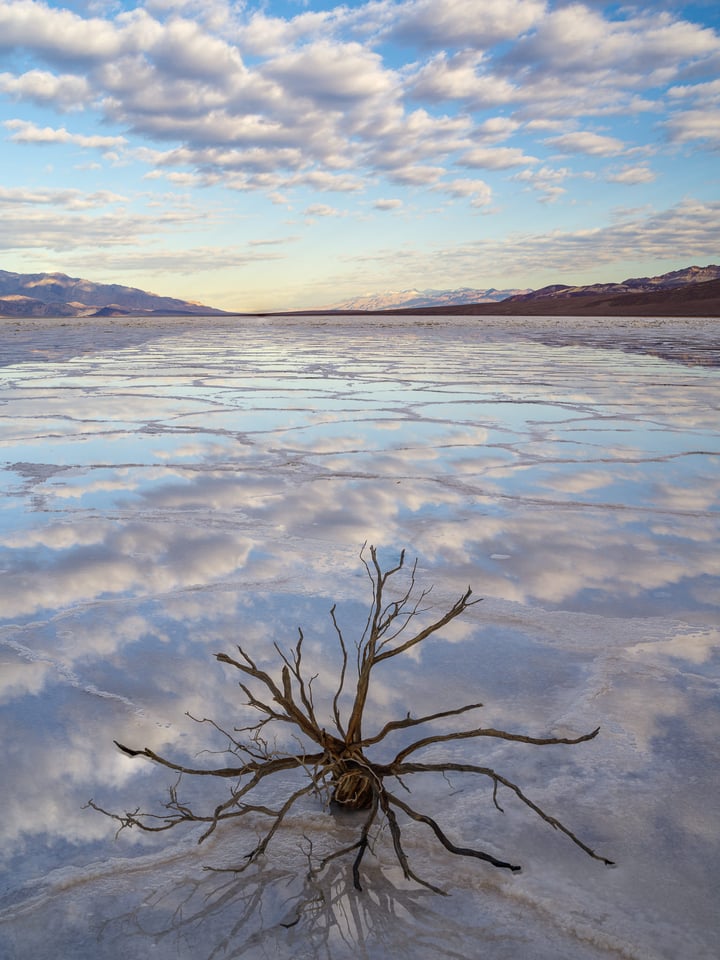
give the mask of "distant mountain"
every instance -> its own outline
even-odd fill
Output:
[[[720,280],[690,280],[683,283],[667,286],[661,283],[632,293],[613,293],[621,284],[594,285],[590,287],[546,287],[544,296],[529,296],[511,297],[498,303],[468,303],[442,307],[426,307],[422,309],[377,311],[384,313],[434,315],[441,314],[475,316],[525,317],[529,316],[546,317],[720,317]],[[719,270],[711,266],[691,268],[687,270]],[[564,296],[555,293],[572,289],[572,294]],[[609,292],[598,293],[596,288],[609,289]]]
[[[527,293],[510,296],[496,303],[479,302],[462,304],[439,305],[421,308],[396,308],[376,312],[389,313],[435,315],[564,316],[673,316],[720,317],[720,266],[709,265],[705,267],[693,266],[655,277],[629,279],[619,283],[598,284],[572,287],[558,284]]]
[[[592,296],[616,296],[627,294],[655,293],[672,289],[690,284],[702,283],[720,279],[720,266],[709,265],[705,267],[693,266],[654,277],[633,278],[617,283],[596,284],[580,286],[553,285],[508,298],[512,302],[517,303],[550,299],[555,300],[564,300]]]
[[[460,304],[498,302],[515,295],[531,293],[530,288],[498,290],[494,288],[484,289],[464,288],[450,290],[427,289],[423,290],[412,289],[400,291],[389,291],[357,297],[318,309],[322,311],[383,311],[397,309],[413,309]]]
[[[537,289],[479,289],[466,287],[450,290],[404,290],[362,295],[320,309],[316,312],[341,311],[345,312],[458,313],[544,314],[555,313],[567,314],[581,309],[586,312],[605,303],[610,308],[609,298],[659,295],[658,309],[668,302],[664,295],[669,291],[720,279],[720,266],[710,265],[704,267],[692,266],[655,277],[631,278],[621,282],[575,286],[556,284]],[[651,312],[652,304],[638,301],[632,303],[628,299],[623,306]],[[707,291],[702,294],[687,294],[692,301],[707,300],[709,295]],[[673,309],[679,309],[679,297],[672,298]]]
[[[116,284],[100,284],[59,273],[19,274],[0,270],[0,316],[10,317],[83,316],[121,316],[130,314],[221,315],[225,312],[195,302],[160,296],[137,289]]]

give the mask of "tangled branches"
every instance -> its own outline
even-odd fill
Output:
[[[229,797],[205,814],[180,801],[176,783],[161,814],[109,813],[91,800],[88,805],[120,822],[120,829],[133,827],[152,832],[164,831],[185,823],[205,824],[199,843],[211,835],[221,823],[254,814],[267,819],[263,834],[236,871],[242,871],[261,857],[294,805],[311,794],[327,797],[334,807],[364,811],[356,840],[322,858],[314,867],[318,872],[340,857],[351,855],[353,885],[361,891],[361,863],[379,827],[386,826],[403,876],[439,893],[444,892],[415,873],[403,844],[401,820],[407,818],[427,826],[445,850],[459,856],[477,859],[514,872],[521,866],[498,859],[487,851],[455,844],[434,817],[418,810],[396,792],[396,783],[410,793],[405,781],[417,774],[473,774],[490,780],[495,808],[502,811],[497,795],[501,787],[511,792],[525,806],[595,860],[611,864],[525,794],[519,785],[488,766],[450,761],[430,762],[421,758],[424,748],[452,741],[493,738],[535,745],[577,744],[595,738],[599,729],[574,738],[533,737],[488,727],[430,733],[411,742],[384,763],[372,758],[372,748],[385,742],[389,735],[478,710],[483,704],[475,703],[426,715],[392,720],[375,732],[367,733],[366,708],[374,669],[383,662],[406,653],[443,628],[477,602],[469,587],[443,615],[417,630],[416,621],[429,590],[416,590],[416,562],[409,572],[406,588],[388,600],[389,583],[405,566],[404,550],[395,565],[383,571],[375,547],[369,546],[369,560],[363,547],[360,556],[372,587],[372,600],[365,628],[352,657],[333,606],[330,613],[341,656],[340,673],[325,723],[319,719],[312,688],[314,677],[307,677],[303,661],[303,630],[289,653],[274,645],[280,661],[279,677],[264,671],[241,645],[234,656],[218,652],[215,659],[240,673],[239,686],[260,718],[252,726],[226,731],[212,720],[202,719],[228,738],[228,751],[237,762],[224,767],[198,768],[177,763],[147,748],[135,749],[114,741],[126,756],[143,757],[182,776],[219,778],[230,782]],[[260,785],[276,774],[300,773],[297,786],[274,808],[259,801]],[[268,732],[285,724],[300,747],[296,752],[279,752],[271,746]],[[342,709],[349,693],[349,710]]]

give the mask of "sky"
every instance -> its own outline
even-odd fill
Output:
[[[715,1],[618,3],[529,0],[265,0],[64,0],[0,0],[0,269],[22,273],[59,271],[97,282],[116,282],[229,310],[311,309],[394,289],[519,288],[615,281],[720,261],[720,8]]]

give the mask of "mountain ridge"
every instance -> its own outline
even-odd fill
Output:
[[[694,283],[702,283],[720,279],[720,266],[711,264],[704,267],[692,266],[653,277],[631,278],[618,282],[604,283],[576,286],[570,286],[559,284],[548,286],[509,298],[513,303],[550,298],[559,300],[587,296],[603,295],[616,296],[624,294],[653,293],[663,290],[668,290]]]
[[[530,315],[647,316],[720,316],[720,265],[709,264],[703,267],[695,265],[652,277],[629,278],[618,283],[599,283],[581,286],[554,284],[536,290],[480,289],[464,287],[455,290],[393,291],[354,298],[339,306],[297,311],[265,312],[261,315],[364,314],[450,314],[516,316]],[[162,296],[118,284],[100,284],[59,273],[21,274],[0,270],[0,318],[57,317],[190,316],[259,316],[255,311],[225,311],[192,301]]]
[[[224,315],[226,312],[196,302],[161,296],[132,287],[115,284],[101,284],[60,273],[21,274],[0,270],[0,316],[13,317],[48,317],[121,316],[131,314],[210,315]]]
[[[512,296],[532,293],[530,288],[521,289],[517,288],[499,290],[493,287],[485,289],[462,287],[454,289],[427,289],[421,290],[413,288],[399,291],[386,291],[354,297],[329,306],[318,308],[318,311],[372,310],[388,310],[396,308],[411,309],[445,305],[457,305],[470,303],[499,302]]]

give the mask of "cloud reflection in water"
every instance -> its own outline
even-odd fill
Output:
[[[55,868],[148,849],[129,837],[113,848],[107,823],[81,809],[86,798],[148,802],[162,790],[162,774],[113,752],[113,738],[191,756],[204,747],[206,731],[183,716],[237,717],[238,692],[211,655],[241,640],[262,655],[274,641],[291,642],[300,623],[308,634],[308,655],[322,667],[332,645],[326,610],[337,600],[352,624],[361,622],[366,583],[356,557],[364,540],[415,555],[439,605],[470,582],[486,603],[401,671],[380,676],[373,708],[378,721],[412,708],[418,688],[428,708],[484,698],[490,722],[531,727],[602,722],[604,734],[588,753],[565,760],[521,758],[519,778],[530,777],[536,791],[566,797],[604,842],[621,846],[631,829],[672,859],[669,842],[709,850],[689,872],[689,890],[713,889],[712,833],[702,812],[715,794],[705,773],[717,759],[704,731],[717,727],[718,524],[720,437],[711,410],[717,401],[718,372],[578,346],[565,349],[486,335],[469,326],[398,327],[393,351],[387,351],[383,331],[280,322],[170,334],[105,355],[5,368],[0,411],[3,507],[0,511],[0,716],[6,747],[1,845],[8,865],[2,888]],[[539,909],[545,889],[563,899],[568,869],[578,882],[578,910],[619,911],[631,939],[651,936],[632,924],[633,889],[649,881],[640,909],[662,897],[665,883],[651,852],[617,882],[614,894],[552,847],[562,869],[540,879],[529,872],[522,894]],[[447,814],[459,830],[486,827],[476,789],[466,787]],[[681,753],[686,793],[654,819],[646,814],[668,788]],[[534,839],[511,815],[502,824],[530,857],[553,838]],[[696,896],[692,923],[705,922],[706,897]],[[333,688],[320,676],[317,696]]]

